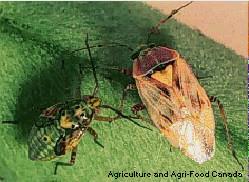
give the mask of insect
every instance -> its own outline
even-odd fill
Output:
[[[135,79],[135,84],[130,84],[124,89],[120,105],[122,106],[128,90],[137,89],[142,102],[133,106],[132,110],[137,118],[145,120],[138,112],[146,108],[153,123],[169,141],[173,146],[179,148],[183,154],[200,164],[211,159],[214,155],[215,149],[215,121],[211,102],[217,102],[225,127],[228,146],[239,165],[243,168],[237,157],[233,147],[232,140],[228,127],[226,115],[222,104],[215,96],[208,96],[204,88],[200,85],[198,80],[185,59],[181,57],[177,51],[166,47],[149,44],[149,40],[152,34],[157,33],[161,25],[166,22],[181,9],[192,3],[190,2],[173,11],[166,19],[161,20],[157,25],[150,30],[147,40],[147,44],[139,47],[131,57],[133,61],[133,70],[125,69],[111,68],[131,76]]]
[[[91,61],[93,73],[95,81],[95,87],[92,95],[85,95],[81,97],[80,92],[80,86],[78,89],[76,98],[60,103],[54,105],[43,110],[43,111],[34,125],[31,130],[30,135],[28,141],[28,155],[29,159],[34,160],[38,160],[47,161],[64,155],[71,150],[71,158],[69,162],[70,163],[56,162],[54,173],[56,175],[58,166],[70,166],[74,165],[77,151],[77,147],[82,137],[87,131],[92,135],[95,142],[102,147],[104,146],[97,141],[98,137],[97,133],[91,126],[92,121],[94,120],[107,122],[111,122],[120,118],[125,118],[131,121],[135,124],[142,127],[140,124],[133,120],[128,116],[126,116],[116,109],[111,106],[107,105],[101,104],[101,99],[96,96],[98,89],[98,82],[89,44],[88,41],[88,33],[85,42],[87,48],[90,61]],[[110,109],[116,113],[117,115],[113,117],[107,117],[98,115],[98,110],[102,108]],[[80,64],[80,77],[82,74],[82,69]]]

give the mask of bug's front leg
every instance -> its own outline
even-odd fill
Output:
[[[87,131],[93,136],[94,140],[94,142],[103,148],[105,147],[98,141],[98,135],[96,131],[92,128],[90,127],[88,127]]]
[[[58,166],[72,166],[76,163],[75,162],[77,151],[77,146],[73,148],[71,154],[71,158],[69,163],[63,162],[56,162],[55,166],[54,175],[58,174],[57,173]]]
[[[144,104],[142,103],[138,103],[140,104],[135,104],[134,107],[133,105],[131,109],[134,115],[137,115],[139,111],[141,111],[145,109],[146,108]]]
[[[137,118],[142,120],[143,121],[149,122],[148,121],[150,122],[151,120],[140,115],[138,112],[143,110],[147,108],[146,107],[143,103],[138,103],[140,104],[135,104],[135,105],[131,107],[131,109],[133,113]]]
[[[94,119],[98,121],[111,122],[118,119],[123,118],[124,118],[130,121],[134,124],[138,126],[146,129],[151,130],[151,129],[145,126],[141,125],[134,120],[132,119],[141,119],[136,116],[132,116],[124,115],[120,110],[116,109],[111,106],[107,105],[101,105],[102,108],[108,108],[116,112],[117,114],[117,116],[113,117],[109,117],[99,116],[95,115],[94,118]]]
[[[122,117],[124,117],[124,115],[122,115],[123,109],[124,101],[127,95],[127,92],[133,90],[137,90],[136,84],[132,83],[130,83],[125,87],[123,91],[122,96],[120,103],[118,113],[117,111],[118,115],[117,116],[112,118],[106,117],[97,116],[97,118],[96,120],[108,121],[111,122]],[[133,114],[136,116],[126,116],[127,119],[139,119],[143,121],[150,121],[150,119],[145,118],[138,114],[137,112],[146,108],[143,104],[137,104],[132,107]],[[136,123],[133,121],[135,124],[140,126],[142,126],[137,123]],[[111,108],[112,110],[114,109],[112,108]]]
[[[216,102],[220,111],[220,113],[222,117],[224,126],[226,133],[227,140],[228,144],[228,147],[231,151],[233,156],[239,165],[241,166],[242,170],[244,170],[244,167],[243,166],[239,161],[236,155],[236,153],[234,149],[233,144],[232,138],[230,132],[228,128],[228,124],[227,119],[224,108],[222,104],[218,98],[214,96],[209,96],[210,101],[212,102]]]
[[[104,66],[99,67],[97,66],[94,68],[98,69],[111,70],[116,71],[122,74],[132,77],[132,71],[134,70],[127,68],[123,68],[112,66],[108,66],[102,67]],[[90,69],[93,67],[87,66],[80,66],[81,69]]]
[[[136,90],[137,88],[135,84],[133,82],[132,84],[128,84],[123,90],[122,97],[120,103],[120,104],[119,108],[122,112],[123,110],[124,101],[127,95],[127,92],[132,90]]]
[[[110,122],[110,123],[121,118],[125,118],[129,120],[134,119],[141,119],[136,116],[129,116],[123,115],[121,111],[117,109],[115,109],[110,106],[106,105],[103,105],[100,107],[107,108],[114,110],[117,114],[117,115],[113,117],[109,117],[97,115],[94,116],[94,120],[100,121],[103,122]]]

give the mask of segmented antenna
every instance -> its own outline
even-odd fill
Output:
[[[116,46],[122,47],[126,47],[128,50],[133,51],[135,50],[131,47],[129,45],[118,42],[111,41],[113,42],[110,42],[106,44],[91,45],[91,47],[89,44],[89,48],[95,48],[110,47],[118,47]],[[78,51],[88,49],[88,47],[84,47],[82,48],[76,49],[72,51],[69,55],[73,54]]]
[[[152,34],[160,32],[159,31],[159,27],[163,24],[165,23],[176,14],[183,8],[184,8],[191,4],[193,1],[192,1],[188,2],[188,3],[184,5],[179,7],[180,8],[174,9],[172,10],[170,15],[164,19],[160,20],[158,24],[150,29],[149,33],[148,34],[147,40],[147,44],[149,44],[149,41],[152,35]]]
[[[97,77],[96,72],[95,65],[94,67],[94,62],[92,58],[90,47],[88,41],[88,32],[85,40],[85,44],[87,48],[90,61],[91,61],[91,63],[93,74],[95,81],[95,87],[92,94],[93,98],[95,96],[98,90],[99,86]]]

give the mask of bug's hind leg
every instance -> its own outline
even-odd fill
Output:
[[[221,116],[222,116],[224,127],[226,132],[226,136],[228,144],[229,151],[230,149],[231,151],[233,156],[239,165],[241,166],[242,170],[244,170],[244,167],[243,166],[238,159],[236,155],[236,153],[234,149],[233,144],[232,138],[230,132],[228,128],[228,124],[227,119],[224,108],[222,104],[218,98],[214,96],[209,96],[210,101],[212,102],[216,102],[220,111]]]
[[[103,148],[105,147],[98,141],[98,134],[97,133],[93,128],[89,127],[87,130],[93,137],[94,138],[94,142]]]
[[[133,113],[137,118],[142,120],[145,121],[149,121],[151,120],[142,116],[137,112],[139,112],[147,108],[145,106],[143,103],[138,103],[140,104],[135,104],[135,105],[131,107],[131,109]]]
[[[76,163],[75,162],[77,151],[77,146],[74,148],[73,149],[71,153],[71,158],[69,163],[63,162],[56,162],[55,166],[54,175],[58,174],[57,173],[58,166],[72,166]]]

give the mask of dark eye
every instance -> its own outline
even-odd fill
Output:
[[[76,124],[72,124],[72,129],[80,128],[78,127],[80,126]]]
[[[80,107],[78,104],[76,107],[75,105],[75,109],[79,109]]]
[[[86,120],[88,119],[88,116],[87,118],[83,112],[80,116],[81,119]]]
[[[66,115],[66,111],[64,110],[61,111],[61,116],[65,116]]]

